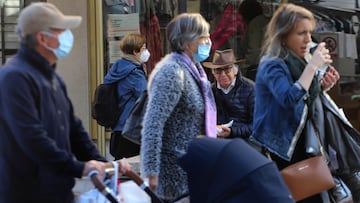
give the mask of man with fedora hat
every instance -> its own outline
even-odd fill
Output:
[[[17,32],[19,36],[21,46],[17,54],[6,63],[0,71],[0,164],[0,203],[15,203],[19,202],[38,203],[71,203],[74,199],[72,191],[76,177],[86,176],[91,170],[97,170],[100,174],[104,174],[106,159],[100,155],[96,147],[85,130],[80,120],[74,113],[72,104],[67,94],[65,83],[56,71],[56,62],[69,54],[73,45],[73,35],[69,29],[79,27],[82,17],[65,15],[50,3],[39,2],[31,4],[23,9],[19,15],[17,26]],[[130,165],[125,161],[120,161],[122,171],[130,169]]]
[[[211,71],[215,79],[212,89],[214,94],[217,108],[217,124],[220,129],[218,132],[218,137],[223,138],[233,138],[238,137],[246,139],[249,137],[252,131],[255,91],[255,85],[253,81],[247,78],[242,76],[240,70],[239,72],[238,64],[244,63],[244,60],[236,60],[232,49],[227,49],[225,50],[216,50],[214,53],[212,62],[204,62],[203,66],[211,69]],[[221,125],[233,121],[232,126],[226,125]]]

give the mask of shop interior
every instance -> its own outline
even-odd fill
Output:
[[[337,104],[342,108],[355,128],[360,129],[360,102],[359,98],[360,90],[360,76],[359,55],[360,39],[358,34],[359,28],[359,11],[357,2],[353,1],[333,1],[333,7],[331,3],[323,1],[289,1],[285,2],[293,3],[304,6],[312,11],[317,21],[317,25],[313,35],[315,41],[325,41],[329,48],[334,61],[332,65],[339,71],[341,78],[338,83],[329,93]],[[230,0],[226,1],[214,0],[199,0],[177,1],[172,0],[168,1],[138,1],[140,7],[146,9],[138,10],[137,3],[126,9],[114,9],[120,5],[113,5],[113,7],[104,0],[104,13],[124,12],[124,10],[131,10],[135,12],[140,12],[140,28],[141,33],[147,36],[147,45],[153,55],[148,63],[148,73],[150,73],[156,63],[167,51],[167,46],[165,36],[165,28],[167,23],[172,17],[178,13],[187,12],[200,12],[209,22],[211,26],[211,32],[213,43],[220,49],[233,48],[239,60],[243,57],[240,45],[244,29],[238,19],[237,14],[241,0]],[[278,5],[285,1],[271,0],[260,0],[263,7],[264,14],[270,17]],[[110,37],[104,40],[104,47],[110,45],[107,41],[118,40],[119,38]],[[105,70],[111,64],[111,59],[104,57]],[[246,73],[246,67],[241,69],[244,75]],[[105,13],[104,24],[108,22]],[[337,6],[336,3],[341,3],[342,7]],[[105,37],[109,33],[104,33]]]

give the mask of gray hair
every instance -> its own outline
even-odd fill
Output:
[[[265,42],[262,51],[264,54],[268,54],[274,57],[278,57],[282,48],[284,42],[290,33],[294,30],[296,25],[299,20],[306,19],[310,20],[314,28],[316,23],[313,14],[308,10],[306,8],[289,3],[290,4],[281,4],[274,14],[269,23],[267,29],[265,36]]]
[[[237,64],[233,64],[233,69],[236,75],[237,73],[238,75],[239,70],[239,66]]]
[[[184,51],[184,44],[192,42],[203,36],[209,36],[210,27],[209,23],[198,13],[183,13],[178,15],[171,20],[167,26],[166,35],[167,33],[167,38],[169,42],[170,49],[171,51],[182,52]]]
[[[16,32],[18,35],[18,37],[20,44],[25,45],[28,47],[32,48],[37,46],[38,44],[38,43],[36,39],[36,33],[25,35],[27,36],[22,36],[22,33],[20,28],[18,27],[16,28]]]

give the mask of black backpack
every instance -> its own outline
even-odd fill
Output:
[[[91,114],[93,119],[95,119],[99,125],[109,128],[113,127],[116,125],[119,118],[122,112],[122,111],[118,106],[117,86],[117,82],[113,83],[107,84],[101,84],[96,88],[94,98],[92,102]]]

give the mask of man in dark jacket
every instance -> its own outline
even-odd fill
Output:
[[[82,123],[74,114],[73,106],[67,94],[64,82],[55,71],[56,61],[67,56],[71,50],[73,43],[73,36],[70,29],[79,26],[81,20],[81,16],[65,16],[51,3],[34,3],[22,10],[18,19],[17,31],[21,41],[21,46],[18,52],[0,71],[0,180],[1,184],[0,191],[0,202],[13,203],[22,202],[51,203],[68,203],[73,202],[72,188],[75,182],[74,177],[86,176],[92,170],[98,170],[100,174],[104,173],[106,159],[102,157],[84,129]],[[129,167],[127,163],[123,161],[122,167]]]
[[[214,54],[212,62],[204,62],[204,66],[211,69],[211,71],[216,81],[213,86],[213,91],[216,103],[217,111],[218,137],[225,138],[231,138],[238,137],[247,139],[252,132],[253,116],[254,107],[255,87],[254,82],[247,78],[243,77],[238,69],[237,63],[242,61],[236,61],[232,48],[225,50],[216,50]]]

